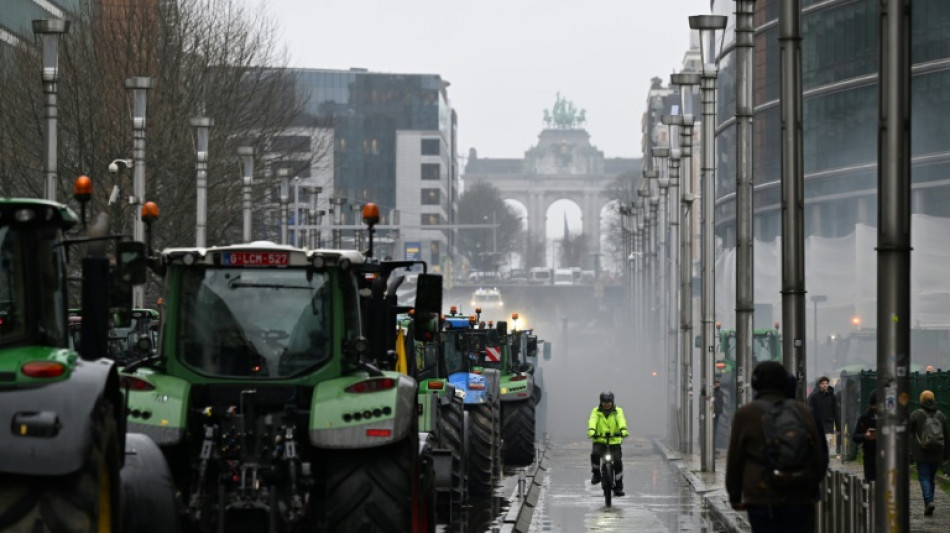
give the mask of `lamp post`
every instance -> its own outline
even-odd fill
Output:
[[[911,296],[912,207],[911,202],[911,135],[912,3],[905,0],[884,0],[879,3],[880,16],[879,25],[880,67],[878,89],[878,181],[877,282],[877,397],[884,401],[879,402],[877,463],[878,471],[883,473],[875,487],[875,522],[881,531],[910,531],[908,450],[912,438],[907,430],[910,411],[908,398],[911,393],[909,369],[911,362],[911,340],[910,336]]]
[[[701,251],[702,258],[702,338],[700,360],[702,377],[700,385],[701,403],[700,419],[701,427],[701,469],[705,472],[715,472],[713,422],[713,377],[715,351],[714,282],[714,181],[715,159],[714,149],[715,121],[715,95],[718,66],[714,44],[716,31],[725,29],[726,17],[715,15],[689,16],[690,28],[700,31],[700,49],[702,58],[701,91],[703,122],[702,196],[701,207],[702,229]],[[746,367],[741,361],[737,367],[737,389],[744,390],[744,371]]]
[[[254,148],[249,146],[242,146],[238,148],[237,152],[243,163],[243,175],[242,179],[243,187],[243,225],[242,238],[245,243],[251,242],[251,189],[253,180],[254,164]]]
[[[344,223],[344,216],[343,207],[346,203],[346,199],[342,197],[334,197],[330,199],[330,203],[333,207],[332,212],[338,216],[337,225],[341,227]],[[342,230],[336,227],[332,232],[333,248],[338,249],[342,249]]]
[[[41,76],[45,98],[45,124],[44,128],[45,144],[45,151],[44,170],[46,178],[46,200],[56,201],[58,180],[57,173],[58,169],[57,150],[58,140],[57,119],[58,115],[57,96],[59,74],[58,65],[59,45],[61,36],[69,30],[70,21],[58,19],[41,19],[32,21],[33,33],[39,36],[42,42],[43,58],[43,67]]]
[[[827,301],[827,297],[824,295],[820,295],[816,294],[811,296],[810,299],[813,304],[813,318],[814,326],[813,333],[814,337],[813,342],[812,360],[817,361],[817,341],[818,337],[817,332],[818,323],[817,304]],[[803,376],[799,381],[799,387],[803,387],[804,385],[803,381],[806,381]]]
[[[315,248],[322,248],[323,245],[322,240],[322,232],[321,228],[323,219],[326,213],[326,211],[322,209],[317,209],[315,213],[315,222],[316,226],[315,237]]]
[[[670,297],[669,276],[670,254],[670,247],[667,237],[670,226],[669,207],[669,195],[671,187],[670,170],[671,158],[671,149],[667,147],[653,147],[651,151],[654,159],[654,165],[658,172],[659,200],[659,229],[658,233],[659,267],[658,286],[660,293],[659,303],[660,337],[660,346],[659,353],[666,359],[668,391],[672,392],[675,388],[674,383],[669,381],[674,374],[676,365],[675,360],[671,353],[671,348],[675,343],[675,336],[672,343],[669,335],[671,330],[675,331],[669,315]],[[671,423],[676,417],[671,409],[668,416]],[[670,423],[671,429],[674,424]]]
[[[785,331],[782,343],[783,349],[783,362],[786,369],[797,376],[796,398],[805,401],[808,360],[817,357],[817,306],[816,319],[814,350],[809,357],[805,349],[806,332],[804,207],[803,118],[802,57],[801,50],[801,0],[788,0],[782,4],[779,16],[779,39],[781,51],[781,75],[782,173],[781,178],[782,206],[782,325]]]
[[[285,245],[288,244],[288,214],[289,192],[289,169],[285,168],[279,168],[276,173],[279,183],[280,222],[280,226],[281,244]]]
[[[736,51],[736,221],[737,234],[736,251],[736,348],[738,367],[744,371],[746,385],[739,389],[739,401],[744,404],[753,399],[750,384],[753,370],[754,328],[754,260],[753,249],[754,243],[753,220],[752,141],[753,99],[752,93],[753,63],[754,0],[736,0],[736,20],[735,29]]]
[[[125,79],[125,88],[132,91],[133,107],[133,159],[134,163],[133,176],[133,194],[128,201],[132,205],[133,223],[133,240],[143,243],[145,238],[144,223],[140,216],[141,207],[144,203],[145,189],[145,140],[146,118],[146,103],[147,91],[155,86],[151,77],[133,77]],[[144,306],[144,285],[135,285],[133,289],[133,307],[140,308]]]
[[[207,173],[208,149],[210,130],[214,123],[213,118],[197,117],[190,120],[190,125],[194,128],[196,136],[196,171],[197,177],[196,206],[196,247],[206,248],[207,206]]]
[[[309,209],[310,219],[309,221],[312,226],[308,243],[310,248],[318,248],[318,234],[319,230],[315,221],[317,220],[317,214],[318,196],[324,190],[319,186],[309,186],[308,191],[310,195],[310,200]]]

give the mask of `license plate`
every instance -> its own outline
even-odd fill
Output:
[[[228,266],[260,266],[264,267],[275,266],[286,266],[290,255],[286,252],[225,252],[222,256],[222,264]]]

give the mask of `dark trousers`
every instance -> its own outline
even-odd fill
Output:
[[[622,458],[622,451],[620,443],[613,445],[609,445],[609,451],[613,459],[614,465],[615,479],[618,484],[622,484],[622,473],[623,469]],[[601,456],[606,452],[608,448],[607,444],[594,443],[591,454],[591,470],[599,472]]]
[[[815,504],[803,504],[799,505],[748,506],[747,510],[750,523],[753,533],[812,533],[815,529]]]

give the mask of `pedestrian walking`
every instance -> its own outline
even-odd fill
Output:
[[[911,452],[913,461],[917,467],[917,472],[925,506],[925,516],[932,516],[935,510],[934,495],[935,480],[938,468],[950,461],[950,426],[944,414],[938,410],[933,391],[924,390],[919,397],[921,407],[915,410],[910,416],[908,431],[911,438]]]
[[[721,447],[719,443],[719,436],[720,432],[719,423],[724,407],[725,402],[723,390],[721,388],[721,381],[715,378],[714,383],[713,405],[714,431],[714,445],[717,449]]]
[[[824,433],[830,453],[839,451],[836,441],[836,433],[840,431],[840,424],[838,402],[828,377],[823,376],[818,379],[818,387],[808,396],[808,406],[822,424],[818,431]]]
[[[853,442],[862,446],[864,476],[865,482],[869,483],[876,480],[876,443],[877,437],[876,433],[877,417],[877,400],[876,391],[871,393],[869,400],[869,407],[865,414],[861,415],[858,420],[852,438]]]
[[[804,403],[794,400],[794,387],[789,387],[790,379],[782,364],[774,361],[766,361],[758,365],[753,372],[751,383],[756,399],[738,408],[733,419],[727,456],[726,475],[726,487],[732,509],[746,510],[753,532],[804,533],[814,531],[818,486],[824,475],[823,438],[809,409]]]

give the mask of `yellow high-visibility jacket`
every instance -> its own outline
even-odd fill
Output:
[[[588,425],[588,436],[596,443],[615,445],[621,443],[623,437],[629,436],[629,434],[622,408],[615,406],[612,410],[605,414],[599,407],[594,407],[590,415]],[[602,437],[607,434],[611,434],[609,441],[604,437]],[[594,438],[595,434],[599,437]]]

